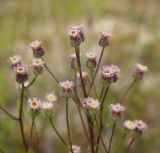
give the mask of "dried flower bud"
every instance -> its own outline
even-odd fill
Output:
[[[69,153],[72,153],[73,150],[73,153],[81,153],[81,147],[77,145],[72,145],[72,152],[70,146],[69,147]]]
[[[33,51],[34,56],[37,58],[38,57],[42,57],[45,53],[45,51],[42,46],[42,42],[41,42],[37,40],[33,41],[30,45],[30,47]]]
[[[93,69],[91,68],[95,68],[97,64],[96,59],[96,54],[93,52],[87,52],[86,54],[87,62],[86,60],[86,65],[87,67]]]
[[[82,72],[82,77],[84,85],[87,85],[88,73],[86,72]],[[79,71],[78,73],[77,71],[76,76],[78,80],[80,85],[81,85],[81,79]]]
[[[134,130],[136,134],[141,135],[147,128],[147,124],[141,120],[136,120],[134,121],[135,125],[135,129]]]
[[[76,70],[78,67],[77,60],[75,52],[73,55],[72,53],[69,57],[70,66],[71,68]]]
[[[109,45],[109,38],[113,35],[111,33],[107,34],[103,32],[100,33],[101,35],[99,42],[99,45],[103,47],[105,47]]]
[[[41,108],[42,110],[47,116],[51,117],[53,115],[54,111],[54,103],[53,102],[45,101],[43,102],[42,103],[42,107]]]
[[[46,95],[46,98],[48,102],[55,103],[57,101],[57,97],[54,92],[52,93],[50,93]]]
[[[125,120],[127,121],[124,121],[123,125],[126,130],[129,131],[133,131],[134,130],[136,125],[135,124],[134,122],[130,120]]]
[[[114,121],[115,121],[121,117],[123,112],[124,112],[125,108],[124,106],[118,103],[116,104],[110,104],[109,109],[110,113],[111,111],[111,116]]]
[[[36,58],[32,60],[33,73],[36,75],[38,74],[42,74],[43,73],[44,65],[44,61],[40,58]]]
[[[59,84],[60,90],[60,94],[64,97],[71,97],[73,95],[74,83],[71,81],[65,80],[67,81],[60,82]]]
[[[100,81],[103,85],[108,84],[110,84],[116,82],[118,80],[120,72],[120,70],[117,66],[113,65],[107,65],[103,67],[101,71],[100,69]]]
[[[16,81],[20,83],[23,83],[28,80],[28,74],[29,76],[28,72],[28,68],[27,65],[21,64],[19,65],[17,65],[14,70],[16,75]]]
[[[9,59],[13,69],[18,65],[21,64],[21,56],[17,55],[15,55],[9,58]]]
[[[87,97],[89,98],[85,98],[83,102],[83,107],[89,110],[99,110],[100,106],[100,104],[99,100],[93,98]]]
[[[70,36],[70,43],[72,47],[78,47],[84,40],[85,39],[83,31],[84,26],[82,25],[76,25],[72,26],[69,26],[68,33],[67,31],[69,38]]]
[[[39,115],[41,107],[41,100],[40,100],[36,98],[29,98],[27,102],[27,105],[28,109],[33,117],[37,117],[35,116]]]
[[[148,70],[147,66],[142,65],[140,64],[136,64],[135,71],[133,75],[136,79],[141,80],[143,77],[145,72],[149,71]]]

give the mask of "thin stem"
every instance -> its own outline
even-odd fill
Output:
[[[86,89],[85,88],[84,81],[82,77],[81,63],[80,58],[80,49],[77,47],[75,47],[75,51],[77,60],[77,65],[78,63],[80,77],[83,91],[84,97],[87,97]]]
[[[66,117],[67,129],[68,135],[69,145],[72,153],[74,153],[72,149],[72,145],[70,133],[69,121],[68,116],[68,98],[66,98]]]
[[[0,109],[7,115],[12,119],[16,121],[20,120],[19,119],[11,114],[6,110],[2,107],[0,105]]]
[[[137,80],[135,78],[130,85],[122,96],[119,102],[119,103],[123,103],[125,98],[134,85],[135,84]]]
[[[106,86],[103,86],[99,97],[99,101],[101,101],[102,97],[105,87]]]
[[[19,121],[21,133],[24,147],[27,153],[28,149],[28,147],[26,141],[25,135],[24,132],[23,119],[22,120],[23,114],[23,108],[24,94],[24,88],[25,90],[24,85],[22,82],[22,86],[20,98],[20,102],[19,117]]]
[[[108,146],[109,150],[108,148],[108,153],[110,153],[111,149],[112,142],[115,130],[116,124],[115,122],[114,122],[111,135],[109,143],[109,148]]]
[[[135,138],[132,138],[132,139],[129,144],[124,153],[128,153],[129,150],[135,140]]]
[[[91,91],[92,87],[94,83],[94,81],[96,77],[96,75],[98,71],[102,58],[104,51],[105,47],[103,47],[101,53],[97,66],[92,80],[89,91],[87,95],[89,95]]]
[[[24,88],[29,88],[36,80],[38,76],[39,75],[35,75],[34,79]]]
[[[31,137],[31,141],[33,137],[33,130],[35,121],[35,117],[32,117],[31,132],[30,137]]]
[[[59,83],[59,80],[57,78],[49,68],[46,64],[45,62],[44,65],[44,66],[48,72],[57,83]]]
[[[122,143],[125,138],[127,134],[126,131],[122,136],[120,140],[119,145],[118,145],[116,153],[118,153],[120,150]]]
[[[65,146],[65,147],[69,148],[68,147],[66,143],[59,133],[54,124],[51,117],[50,116],[49,120],[52,126],[52,127],[56,133],[58,137],[59,137],[61,141]]]

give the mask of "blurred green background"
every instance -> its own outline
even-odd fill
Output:
[[[43,45],[46,49],[45,59],[50,68],[56,73],[60,80],[69,79],[73,79],[73,72],[69,69],[68,60],[68,55],[75,51],[71,48],[67,36],[67,27],[71,24],[76,24],[83,23],[85,26],[85,31],[86,39],[81,48],[83,59],[86,51],[95,51],[99,56],[101,48],[98,46],[99,32],[112,32],[113,36],[111,40],[110,46],[106,49],[102,64],[112,63],[118,65],[121,69],[121,76],[119,82],[112,86],[108,99],[109,103],[118,101],[120,96],[128,86],[132,80],[131,75],[136,62],[149,66],[149,71],[144,78],[144,80],[138,83],[130,93],[126,99],[126,110],[125,118],[134,119],[143,119],[149,126],[147,132],[135,143],[130,152],[135,153],[159,153],[160,149],[160,107],[159,103],[160,99],[159,89],[160,83],[160,31],[160,0],[80,0],[0,0],[0,90],[0,105],[6,108],[11,113],[17,115],[17,103],[19,92],[15,82],[14,76],[7,58],[15,54],[20,54],[25,62],[31,65],[32,53],[28,46],[30,42],[36,39],[43,41]],[[4,149],[7,153],[23,153],[23,147],[21,144],[21,138],[18,125],[7,117],[0,110],[0,147]],[[44,117],[42,115],[36,123],[38,133],[44,125],[45,129],[40,137],[40,152],[44,152],[48,153],[55,152],[64,152],[64,149]],[[48,74],[45,72],[37,81],[29,91],[30,96],[36,96],[43,99],[46,94],[54,90],[58,95],[58,87]],[[72,135],[74,142],[85,147],[86,142],[75,107],[72,102],[70,109],[70,117],[73,134]],[[61,98],[56,105],[56,113],[55,117],[56,125],[66,139],[66,124],[64,120],[64,103]],[[29,137],[30,127],[31,121],[29,116],[26,112],[25,117],[25,131]],[[109,136],[110,132],[104,133],[105,137]],[[119,139],[120,135],[117,128],[117,138]],[[129,142],[126,139],[124,146]],[[105,143],[108,144],[107,138]],[[34,78],[31,73],[31,78]],[[85,61],[83,60],[83,66]],[[116,140],[114,145],[116,146]]]

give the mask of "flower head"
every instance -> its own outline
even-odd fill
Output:
[[[71,97],[73,94],[74,83],[71,81],[65,80],[67,81],[63,81],[59,83],[60,91],[61,95],[65,97]]]
[[[99,45],[103,47],[105,47],[109,45],[109,38],[113,35],[111,33],[107,34],[103,32],[100,33],[101,35],[99,42]]]
[[[135,129],[136,126],[134,122],[130,120],[125,120],[127,121],[124,121],[123,125],[125,129],[130,131]]]
[[[47,101],[53,103],[55,103],[57,101],[57,97],[54,92],[47,94],[46,97]]]
[[[86,55],[87,61],[86,62],[86,66],[89,68],[95,68],[97,64],[96,59],[97,57],[95,53],[93,52],[87,52]]]
[[[93,98],[87,97],[89,98],[85,98],[83,102],[83,107],[89,110],[99,110],[100,106],[100,104],[99,100]]]
[[[68,33],[67,31],[69,38],[70,36],[70,42],[72,47],[78,47],[84,40],[85,39],[83,31],[84,25],[80,24],[82,25],[73,25],[69,26]]]
[[[35,75],[40,74],[44,73],[43,72],[44,66],[44,61],[40,58],[34,58],[32,61],[32,63],[33,71]]]
[[[75,53],[71,54],[69,57],[70,67],[73,69],[77,69],[78,67],[76,55]]]
[[[73,150],[73,153],[81,153],[81,147],[77,145],[72,145],[72,152],[70,146],[69,147],[69,151],[70,149],[69,153],[72,153]]]
[[[21,64],[19,65],[17,65],[14,70],[16,75],[16,81],[20,83],[23,83],[28,80],[28,74],[29,76],[28,72],[28,68],[27,65]]]
[[[136,120],[134,121],[135,125],[135,130],[134,128],[135,133],[139,134],[140,136],[147,128],[147,124],[141,120]]]
[[[53,115],[54,111],[54,103],[53,102],[45,101],[43,103],[42,101],[42,105],[41,108],[44,113],[48,116],[49,116]]]
[[[36,98],[29,98],[27,102],[27,105],[28,109],[31,113],[31,115],[36,116],[39,114],[41,107],[41,100],[39,100],[39,99],[35,97]]]
[[[100,82],[103,84],[110,84],[116,82],[118,80],[120,72],[120,70],[117,66],[113,65],[107,65],[103,67],[100,71]]]
[[[87,85],[88,73],[86,72],[82,72],[82,77],[84,85]],[[78,79],[80,84],[81,84],[81,80],[80,73],[78,71],[76,74],[77,79]]]
[[[37,40],[33,41],[30,45],[30,47],[33,51],[34,56],[37,57],[42,57],[45,53],[45,51],[42,46],[42,42]]]
[[[144,73],[148,71],[148,67],[140,64],[136,64],[135,70],[133,75],[136,79],[141,80],[143,78],[144,74]]]
[[[12,66],[12,68],[14,68],[18,65],[21,64],[21,56],[19,55],[13,55],[13,56],[9,58],[10,62]]]
[[[109,110],[111,113],[112,119],[115,120],[116,120],[121,117],[123,112],[124,112],[125,108],[124,106],[118,103],[116,104],[110,104],[109,109]]]

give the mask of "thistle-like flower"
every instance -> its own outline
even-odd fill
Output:
[[[119,78],[120,70],[117,66],[113,65],[107,65],[105,66],[101,69],[99,73],[100,75],[100,81],[103,85],[108,84],[110,84],[116,82]]]
[[[135,122],[134,122],[130,120],[125,120],[127,121],[124,121],[123,125],[125,129],[129,131],[133,131],[134,130],[136,126]]]
[[[37,58],[38,57],[42,57],[45,53],[45,51],[42,46],[42,42],[37,40],[33,41],[30,45],[30,47],[33,51],[33,55]]]
[[[44,60],[43,62],[42,58],[34,58],[32,61],[32,63],[33,71],[35,75],[40,74],[44,73],[43,72],[44,66]]]
[[[23,64],[19,64],[21,65],[17,65],[14,69],[16,76],[16,81],[20,83],[23,83],[28,80],[28,74],[29,76],[28,71],[28,66]]]
[[[17,65],[22,64],[21,61],[21,56],[19,55],[13,55],[13,56],[9,58],[12,68],[14,69]]]
[[[97,57],[95,53],[93,52],[87,52],[86,54],[87,62],[86,60],[86,65],[87,67],[93,69],[91,68],[95,68],[97,64],[96,59]]]
[[[70,146],[69,147],[69,153],[72,153],[73,150],[73,153],[81,153],[81,147],[77,145],[72,145],[72,152]]]
[[[76,55],[75,53],[74,53],[70,55],[69,58],[70,66],[71,68],[76,70],[78,67]]]
[[[144,74],[144,73],[148,71],[148,67],[140,64],[136,64],[135,69],[133,76],[135,77],[135,79],[141,80],[143,78]]]
[[[42,105],[41,108],[44,113],[48,116],[51,117],[53,115],[54,111],[54,103],[53,102],[45,101],[43,103],[42,101]]]
[[[35,97],[36,98],[29,98],[27,102],[27,106],[29,111],[30,111],[31,115],[35,116],[34,117],[38,115],[40,111],[42,105],[41,100]]]
[[[84,40],[85,39],[83,31],[84,25],[71,25],[71,27],[70,25],[67,33],[70,38],[70,43],[72,47],[78,47]]]
[[[141,120],[136,120],[134,121],[135,125],[135,130],[134,128],[135,133],[141,135],[147,128],[147,124]]]
[[[100,106],[100,104],[99,100],[93,98],[87,97],[89,98],[85,98],[83,102],[83,107],[89,110],[99,110]]]
[[[74,83],[71,81],[65,80],[67,81],[63,81],[59,83],[60,90],[60,94],[64,97],[71,97],[73,94]]]
[[[107,34],[103,32],[100,33],[101,36],[99,41],[99,45],[103,47],[105,47],[109,45],[109,38],[113,35],[111,33]]]
[[[111,112],[111,116],[114,121],[115,119],[115,121],[121,117],[123,112],[124,112],[125,108],[124,106],[118,103],[116,104],[110,104],[109,107],[109,111]]]
[[[57,101],[57,97],[55,93],[53,92],[46,95],[46,97],[47,101],[53,103],[55,103]]]
[[[88,73],[86,72],[82,72],[82,77],[84,85],[87,85]],[[78,80],[80,85],[81,85],[81,79],[79,71],[78,73],[77,71],[76,76]]]

